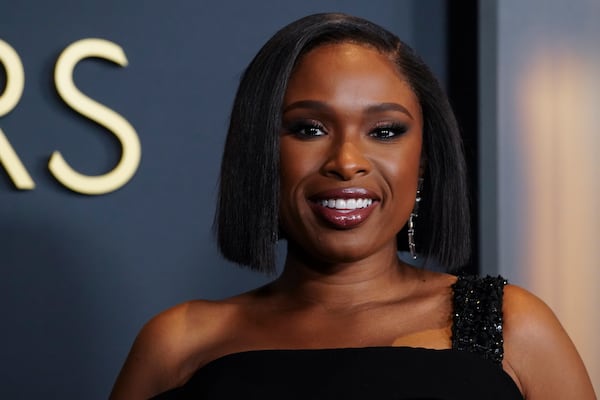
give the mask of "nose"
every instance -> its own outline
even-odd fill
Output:
[[[371,164],[364,154],[359,145],[351,141],[345,141],[333,145],[326,162],[323,164],[322,173],[327,176],[342,180],[350,180],[358,176],[365,175],[371,171]]]

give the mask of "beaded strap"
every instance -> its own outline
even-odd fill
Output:
[[[452,286],[454,293],[453,308],[452,345],[454,349],[476,353],[487,359],[491,360],[497,364],[501,364],[504,355],[502,325],[502,309],[503,289],[507,282],[502,276],[494,277],[486,277],[482,278],[470,276],[463,276],[458,278],[457,282]]]

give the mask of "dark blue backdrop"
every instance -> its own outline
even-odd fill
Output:
[[[137,331],[151,316],[172,305],[193,298],[219,298],[262,284],[267,278],[236,268],[219,258],[211,232],[218,169],[229,111],[240,73],[263,42],[284,24],[312,12],[341,11],[365,17],[386,26],[415,47],[444,79],[444,33],[445,13],[443,0],[411,1],[318,1],[284,2],[275,0],[203,2],[191,1],[56,0],[51,2],[20,0],[0,4],[0,38],[16,49],[25,67],[25,90],[19,105],[8,115],[0,118],[0,125],[37,185],[33,191],[16,191],[2,168],[0,173],[0,399],[105,399]],[[75,69],[74,81],[82,91],[125,117],[137,130],[142,146],[142,161],[134,178],[118,191],[100,197],[75,194],[60,185],[46,170],[50,153],[57,149],[76,170],[88,174],[101,174],[113,168],[121,153],[117,141],[107,131],[69,109],[57,96],[52,77],[55,60],[66,46],[79,39],[91,37],[105,38],[122,46],[130,63],[125,69],[98,59],[85,60]],[[0,67],[0,94],[7,78]]]

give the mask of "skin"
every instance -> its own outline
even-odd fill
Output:
[[[451,286],[457,279],[450,275],[415,269],[397,259],[396,234],[404,226],[413,207],[418,177],[421,173],[422,117],[418,100],[403,77],[386,56],[368,47],[347,43],[319,46],[304,56],[292,74],[285,97],[281,141],[281,197],[280,222],[288,241],[288,253],[282,275],[272,283],[256,290],[217,302],[192,301],[163,312],[146,324],[138,336],[114,387],[111,399],[144,399],[185,383],[198,368],[223,355],[247,350],[286,348],[290,349],[380,346],[408,346],[444,349],[451,348]],[[595,399],[593,389],[584,367],[573,345],[554,315],[543,302],[523,289],[510,285],[505,288],[504,309],[505,369],[527,399]],[[369,189],[378,199],[368,219],[349,229],[333,227],[312,211],[311,197],[326,190],[357,187]]]

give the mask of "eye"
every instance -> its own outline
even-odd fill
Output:
[[[317,121],[311,120],[304,120],[291,123],[288,125],[284,126],[284,130],[298,137],[308,139],[312,138],[326,135],[325,129],[323,125]]]
[[[369,137],[370,136],[379,140],[387,141],[395,139],[403,135],[409,129],[405,125],[401,124],[393,124],[389,124],[378,126],[369,133]]]

